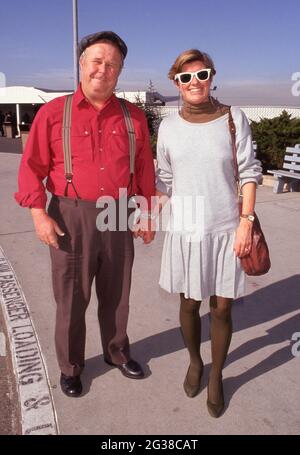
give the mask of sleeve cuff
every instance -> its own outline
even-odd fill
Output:
[[[17,192],[19,193],[15,193],[14,197],[17,202],[21,207],[33,208],[37,208],[46,209],[47,197],[45,193],[25,193]]]
[[[250,183],[251,182],[256,183],[256,186],[257,188],[259,184],[262,184],[262,176],[260,176],[256,178],[252,177],[241,179],[240,180],[240,187],[242,188],[246,183]]]
[[[161,180],[157,179],[156,184],[156,189],[161,192],[171,197],[172,193],[172,187],[169,186],[162,182]]]

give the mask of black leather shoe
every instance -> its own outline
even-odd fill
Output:
[[[143,379],[144,377],[144,373],[140,365],[135,361],[131,359],[126,363],[118,365],[111,362],[106,359],[104,359],[106,363],[110,365],[111,366],[117,367],[125,377],[135,379]]]
[[[61,388],[64,394],[68,396],[69,397],[77,397],[81,395],[82,391],[82,385],[79,374],[78,376],[67,376],[62,373],[61,372],[60,382]]]

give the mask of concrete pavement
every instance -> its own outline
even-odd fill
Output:
[[[11,360],[10,344],[8,340],[8,335],[0,304],[0,401],[1,405],[0,420],[0,435],[9,435],[20,434],[21,431],[19,405],[19,399],[16,384],[14,371]]]
[[[96,301],[94,293],[87,312],[86,368],[82,376],[84,392],[79,399],[70,399],[63,395],[59,386],[59,371],[56,361],[53,338],[55,307],[51,288],[49,250],[36,239],[29,211],[18,207],[12,196],[15,190],[20,155],[8,153],[2,148],[0,155],[0,244],[2,248],[2,263],[13,277],[21,286],[23,292],[15,291],[24,316],[28,305],[32,326],[31,355],[36,356],[40,346],[41,353],[35,374],[41,374],[41,379],[29,393],[22,390],[32,386],[20,384],[20,372],[24,373],[25,359],[15,363],[23,415],[37,414],[39,422],[47,422],[39,425],[35,416],[30,423],[23,419],[23,434],[71,434],[126,435],[275,434],[300,434],[300,403],[299,392],[300,360],[296,337],[292,342],[293,334],[300,333],[300,193],[286,193],[275,195],[269,187],[259,187],[257,209],[271,251],[272,269],[266,276],[248,278],[246,297],[235,302],[233,311],[234,333],[224,373],[224,385],[226,408],[224,415],[216,420],[209,416],[206,407],[206,389],[210,360],[210,345],[208,333],[208,301],[203,301],[201,308],[203,329],[202,338],[202,354],[206,365],[201,394],[192,400],[185,396],[182,385],[188,364],[188,358],[180,334],[178,319],[178,297],[164,292],[157,287],[163,238],[163,233],[158,233],[155,242],[147,246],[136,240],[136,253],[133,278],[129,327],[132,355],[144,365],[147,377],[142,381],[134,381],[123,377],[118,370],[104,364],[97,320]],[[17,329],[11,336],[17,355],[21,338],[16,338]],[[7,313],[7,302],[2,299],[2,307]]]

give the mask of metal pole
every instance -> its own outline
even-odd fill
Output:
[[[17,102],[16,107],[16,112],[17,126],[18,136],[16,137],[20,137],[21,136],[19,124],[20,124],[20,106]]]
[[[73,0],[73,51],[74,79],[74,90],[76,91],[79,81],[79,77],[78,58],[77,52],[78,40],[78,15],[77,0]]]

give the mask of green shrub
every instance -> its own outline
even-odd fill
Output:
[[[160,110],[155,104],[148,103],[141,100],[140,96],[136,96],[135,104],[143,110],[147,119],[150,136],[150,141],[152,149],[153,157],[156,158],[156,154],[157,134],[159,125],[162,120]],[[148,88],[148,92],[154,92],[154,87],[151,79]]]
[[[257,144],[257,157],[262,163],[264,174],[269,169],[282,169],[286,146],[293,146],[297,143],[300,143],[300,119],[292,118],[284,109],[280,116],[271,119],[263,118],[258,122],[252,121],[251,124],[253,139]]]

